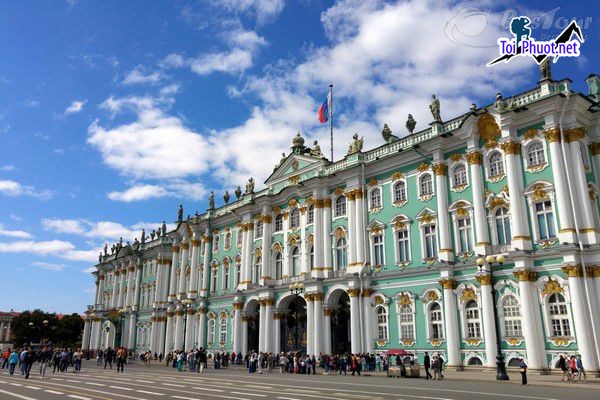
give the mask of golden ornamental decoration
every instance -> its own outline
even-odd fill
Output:
[[[440,176],[447,176],[447,174],[448,168],[446,164],[440,163],[438,163],[432,166],[432,170],[433,170],[435,175]]]
[[[307,238],[307,242],[310,246],[311,245],[314,243],[314,235],[310,234]]]
[[[595,188],[591,182],[588,182],[587,186],[588,188],[588,195],[590,199],[590,200],[595,201],[597,197],[597,192]]]
[[[285,211],[281,213],[282,216],[284,220],[288,220],[287,219],[289,215],[289,212]]]
[[[569,278],[570,277],[574,277],[576,278],[580,277],[583,277],[583,270],[581,265],[579,264],[574,264],[570,265],[566,265],[561,268],[563,272],[567,274]]]
[[[276,242],[273,247],[274,251],[276,252],[280,252],[282,249],[282,245],[278,242]]]
[[[465,208],[466,204],[467,203],[462,202],[458,202],[456,206],[456,214],[459,216],[467,216],[468,214],[468,210]]]
[[[375,304],[380,305],[384,304],[384,299],[379,296],[378,296],[374,298]]]
[[[454,162],[456,162],[462,159],[463,155],[458,153],[454,153],[450,156],[450,160]]]
[[[344,194],[344,189],[340,187],[337,187],[334,191],[335,196],[339,196],[343,194]]]
[[[370,228],[370,233],[373,235],[377,235],[382,233],[382,228],[379,226],[374,226]]]
[[[213,234],[216,235],[220,232],[219,231],[216,227],[214,230],[213,228]]]
[[[558,281],[551,279],[544,285],[544,287],[542,291],[542,295],[546,295],[558,293],[563,293],[564,289],[563,288]]]
[[[292,175],[294,176],[290,176],[288,179],[292,185],[297,185],[299,183],[300,179],[300,175]]]
[[[505,154],[516,155],[520,155],[521,151],[521,144],[517,142],[507,141],[509,142],[505,142],[500,145],[501,148]]]
[[[480,340],[476,339],[469,339],[465,342],[470,346],[475,346],[480,344],[481,342]]]
[[[281,211],[281,207],[277,206],[273,207],[272,211],[276,214],[279,214]]]
[[[489,205],[489,209],[493,209],[497,207],[506,207],[507,205],[506,201],[503,198],[499,197],[495,197],[490,201]]]
[[[425,223],[429,223],[435,220],[435,217],[428,213],[425,213],[421,218],[422,222]]]
[[[520,344],[522,341],[522,339],[518,338],[514,337],[516,338],[506,338],[506,342],[510,345],[512,346],[516,346]]]
[[[479,138],[487,142],[493,141],[502,135],[499,127],[496,122],[495,118],[491,114],[485,113],[479,117],[477,124]]]
[[[236,255],[234,259],[236,263],[242,262],[241,261],[241,257],[238,253],[238,255]]]
[[[404,174],[398,171],[394,173],[391,178],[392,178],[393,181],[399,180],[404,178]]]
[[[330,198],[326,198],[322,200],[322,206],[323,208],[327,208],[331,207],[331,200]]]
[[[477,296],[474,290],[470,288],[465,288],[462,293],[460,298],[461,302],[464,302],[470,300],[477,300]]]
[[[352,288],[350,289],[348,289],[347,292],[350,298],[351,297],[358,297],[360,293],[360,289]]]
[[[483,160],[483,156],[481,152],[477,151],[473,151],[466,154],[466,158],[469,165],[481,165]]]
[[[578,141],[582,139],[586,136],[586,129],[582,127],[578,127],[580,128],[574,128],[564,131],[564,138],[565,142],[569,142]]]
[[[355,192],[354,190],[350,190],[345,193],[345,195],[349,201],[351,201],[355,200],[356,197]]]
[[[373,187],[373,186],[377,186],[379,182],[378,181],[376,178],[371,178],[368,182],[368,186]]]
[[[498,146],[498,142],[493,140],[492,141],[488,141],[484,146],[488,149],[496,148]]]
[[[528,140],[532,139],[538,136],[538,130],[533,128],[528,130],[523,134],[523,137]]]
[[[556,142],[560,142],[560,131],[555,128],[551,128],[553,129],[548,129],[543,132],[546,139],[549,143]]]
[[[288,205],[290,207],[296,207],[298,204],[297,200],[292,198],[292,199],[289,200]]]
[[[491,285],[492,281],[492,276],[489,274],[481,274],[483,275],[478,275],[476,276],[476,280],[483,286],[487,285]]]
[[[441,341],[436,339],[435,339],[431,341],[431,344],[435,347],[439,347],[441,345]]]
[[[257,257],[261,257],[262,255],[262,249],[260,247],[256,247],[254,251],[254,255]]]
[[[568,346],[570,341],[566,338],[560,337],[556,338],[554,338],[552,342],[555,346]]]
[[[411,303],[412,303],[409,295],[407,294],[402,294],[399,299],[399,304],[402,305],[411,305]]]
[[[386,345],[388,343],[384,340],[378,340],[376,343],[378,347],[382,347]]]
[[[412,339],[403,339],[402,342],[404,346],[411,346],[416,342]]]
[[[596,142],[589,145],[592,155],[595,156],[600,155],[600,142]]]
[[[314,197],[310,196],[305,200],[305,203],[308,205],[314,205],[314,201],[315,201]]]
[[[339,227],[335,229],[335,235],[338,239],[346,236],[346,235],[345,231],[341,228],[339,228]]]
[[[514,270],[513,275],[518,278],[519,281],[525,281],[534,282],[537,278],[537,274],[536,272],[531,270],[524,269],[522,270],[515,271]]]
[[[547,197],[548,195],[547,191],[545,189],[544,191],[545,185],[541,183],[534,185],[534,200],[541,200]]]
[[[438,281],[439,283],[443,288],[444,289],[448,289],[452,290],[454,289],[456,285],[456,281],[454,279],[444,278]]]
[[[400,230],[405,228],[406,226],[406,222],[405,222],[401,219],[396,219],[396,221],[394,223],[394,228]]]
[[[243,309],[243,307],[244,303],[242,302],[234,302],[233,305],[234,310],[238,310],[239,311]]]
[[[421,163],[417,168],[417,169],[419,172],[423,172],[429,170],[430,166],[429,164],[425,163]]]
[[[437,292],[433,290],[430,290],[427,294],[427,296],[426,296],[429,301],[435,301],[439,299],[439,296]]]
[[[298,208],[302,216],[303,215],[306,213],[306,208],[307,210],[306,206],[302,206]]]

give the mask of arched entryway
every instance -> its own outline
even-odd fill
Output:
[[[107,319],[103,322],[102,327],[102,336],[103,340],[101,342],[101,347],[105,349],[109,347],[111,348],[115,348],[117,341],[117,333],[119,333],[119,337],[121,332],[117,332],[117,325],[112,321]]]
[[[300,351],[305,353],[307,349],[307,323],[306,302],[302,296],[290,296],[288,301],[279,305],[282,311],[283,317],[281,321],[281,351],[285,352],[294,351]]]
[[[331,323],[331,338],[325,338],[325,340],[331,340],[331,348],[332,352],[338,354],[349,353],[351,352],[350,329],[350,320],[351,316],[350,309],[350,299],[345,290],[340,289],[334,291],[329,297],[329,307],[331,310],[330,324]]]
[[[248,302],[246,309],[247,333],[247,346],[248,352],[258,351],[259,349],[260,321],[259,318],[259,313],[260,309],[259,304],[257,300],[252,300]]]

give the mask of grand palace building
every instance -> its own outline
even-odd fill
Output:
[[[86,314],[83,349],[90,351],[117,346],[160,354],[179,349],[206,348],[211,352],[274,352],[299,350],[312,354],[331,352],[373,353],[400,347],[421,356],[426,352],[442,354],[451,368],[495,367],[498,341],[509,366],[518,365],[518,357],[524,357],[531,370],[545,371],[554,367],[560,354],[581,354],[587,371],[599,371],[600,315],[600,225],[598,191],[600,180],[600,75],[589,75],[587,93],[573,92],[570,80],[543,79],[529,91],[506,98],[500,94],[486,107],[470,106],[464,114],[443,122],[432,101],[433,120],[428,129],[416,132],[410,116],[405,133],[395,136],[386,124],[382,132],[384,144],[368,151],[356,134],[344,158],[334,163],[324,157],[317,144],[309,148],[299,133],[294,139],[291,153],[282,159],[261,190],[255,191],[253,180],[218,207],[211,196],[207,212],[185,217],[180,208],[176,228],[168,232],[165,225],[131,244],[121,242],[103,251],[96,266],[96,295]]]

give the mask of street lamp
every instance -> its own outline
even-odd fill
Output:
[[[184,353],[186,349],[186,339],[187,323],[187,319],[188,311],[192,304],[192,300],[190,299],[186,299],[181,301],[184,307],[185,311],[184,323],[183,342],[183,349]]]
[[[289,285],[289,289],[291,294],[297,299],[304,290],[304,284],[301,282],[297,282]],[[298,341],[299,317],[298,307],[297,303],[294,312],[295,327],[294,332],[295,346],[298,347],[299,339]]]
[[[28,324],[29,328],[29,332],[28,330],[29,336],[28,340],[29,342],[29,346],[31,346],[32,342],[32,332],[34,324],[33,322],[29,322]]]
[[[501,254],[497,256],[489,255],[484,259],[481,255],[476,261],[480,273],[484,273],[486,271],[485,266],[489,266],[489,270],[491,281],[491,293],[493,309],[494,322],[496,330],[497,352],[496,360],[497,372],[496,380],[508,381],[509,378],[506,372],[506,368],[503,353],[502,355],[501,341],[500,326],[497,312],[496,299],[496,295],[494,285],[494,276],[492,271],[492,267],[496,262],[500,267],[505,261],[505,257]]]
[[[40,344],[45,345],[47,342],[47,330],[49,322],[48,320],[43,320],[43,332],[42,337],[40,341],[43,342]]]

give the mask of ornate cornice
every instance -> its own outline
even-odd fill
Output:
[[[444,289],[448,289],[453,290],[456,286],[456,282],[454,279],[448,278],[444,278],[438,281],[439,283],[443,288]]]
[[[549,143],[556,142],[560,142],[561,138],[560,137],[560,131],[556,128],[553,128],[546,130],[543,132],[546,139]]]
[[[586,129],[582,127],[577,127],[579,128],[574,128],[568,129],[563,132],[564,136],[564,140],[565,142],[569,142],[578,141],[582,139],[586,136]]]
[[[481,286],[490,285],[491,285],[492,279],[492,275],[488,274],[482,274],[476,276],[476,280],[478,281]]]
[[[364,288],[361,294],[362,297],[369,297],[373,294],[374,290],[370,288]]]
[[[520,155],[521,151],[521,144],[517,142],[507,141],[509,142],[505,142],[500,145],[501,149],[503,150],[505,154],[516,155]]]
[[[448,168],[446,164],[442,163],[437,163],[432,166],[432,170],[433,170],[435,175],[440,176],[447,176],[447,172]]]
[[[569,277],[573,277],[577,278],[579,277],[583,277],[583,270],[581,265],[579,264],[572,264],[570,265],[566,265],[561,268],[563,272],[567,274]]]
[[[482,165],[483,157],[481,152],[477,151],[473,151],[466,154],[466,158],[469,165]]]
[[[519,281],[525,281],[534,282],[537,278],[537,272],[531,270],[525,269],[522,270],[515,271],[514,270],[513,275],[518,278]]]
[[[348,289],[347,292],[350,298],[351,297],[358,297],[360,294],[360,289],[354,288],[350,288],[352,289]]]
[[[592,155],[595,156],[600,155],[600,142],[596,142],[589,145]]]

